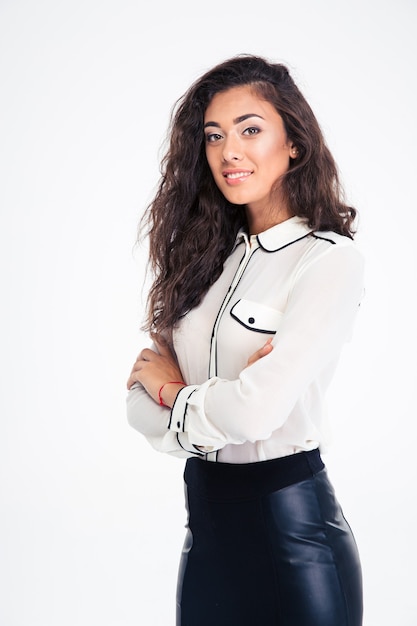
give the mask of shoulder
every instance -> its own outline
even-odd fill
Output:
[[[351,274],[361,277],[364,271],[364,265],[365,261],[363,253],[354,240],[349,237],[330,231],[312,231],[307,238],[309,242],[299,260],[297,275],[298,279],[307,271],[317,273],[323,273],[327,275]]]
[[[310,236],[320,241],[327,242],[327,244],[333,245],[341,247],[356,247],[356,244],[353,239],[344,235],[341,235],[332,231],[313,231]]]
[[[355,240],[347,236],[336,233],[332,231],[314,231],[310,233],[312,246],[318,256],[325,253],[333,253],[337,251],[343,254],[363,257],[363,253],[358,246]]]

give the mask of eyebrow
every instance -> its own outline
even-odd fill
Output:
[[[249,113],[238,117],[233,120],[233,124],[237,124],[242,122],[249,118],[254,117],[260,118],[261,119],[265,119],[259,115],[253,113]],[[220,124],[216,122],[212,121],[209,121],[204,124],[204,128],[211,126],[220,128]]]

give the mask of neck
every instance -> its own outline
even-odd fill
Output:
[[[284,208],[276,210],[263,210],[259,212],[255,212],[248,207],[246,210],[249,228],[249,232],[251,235],[255,235],[289,219],[293,214],[288,209]]]

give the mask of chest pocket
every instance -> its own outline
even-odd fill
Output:
[[[231,316],[246,328],[256,332],[271,334],[276,334],[281,319],[283,315],[280,311],[253,301],[241,299],[233,306],[230,312]]]

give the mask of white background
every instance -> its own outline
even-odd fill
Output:
[[[416,205],[415,201],[416,91],[416,4],[414,0],[295,0],[146,2],[139,0],[0,0],[0,195],[1,346],[0,401],[0,626],[173,626],[176,575],[185,522],[182,487],[183,461],[159,455],[127,423],[125,415],[125,381],[143,340],[139,331],[143,309],[142,285],[147,252],[134,250],[137,223],[157,184],[160,150],[172,105],[194,79],[216,63],[239,52],[253,52],[286,63],[314,110],[340,168],[348,197],[361,213],[359,243],[367,257],[367,290],[351,344],[346,349],[329,397],[335,441],[325,459],[345,512],[355,532],[363,563],[365,594],[365,626],[409,626],[417,624],[417,600],[415,592],[416,528],[415,402],[416,374]]]

